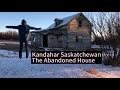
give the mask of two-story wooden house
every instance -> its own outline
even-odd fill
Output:
[[[32,31],[31,36],[32,34],[31,45],[34,46],[42,48],[46,47],[51,48],[59,48],[68,49],[66,48],[71,49],[84,49],[91,48],[91,37],[92,23],[81,13],[79,13],[77,14],[60,19],[56,18],[55,17],[54,23],[47,28],[48,29],[44,29],[37,31]]]

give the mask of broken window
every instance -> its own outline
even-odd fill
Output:
[[[36,37],[33,37],[33,41],[35,44],[36,38]]]
[[[84,43],[83,42],[83,37],[81,36],[76,36],[76,42]]]
[[[83,37],[81,36],[78,37],[80,43],[83,43]]]
[[[60,35],[56,35],[56,37],[58,41],[62,41],[62,36]]]

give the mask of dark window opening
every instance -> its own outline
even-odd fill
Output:
[[[76,42],[78,42],[78,37],[76,35]]]
[[[43,37],[43,47],[48,47],[48,37],[49,36],[45,35]]]
[[[80,20],[79,22],[79,27],[81,27],[82,26],[82,22]]]

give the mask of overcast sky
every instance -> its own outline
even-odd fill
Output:
[[[46,28],[52,24],[53,22],[54,24],[54,19],[57,18],[63,18],[67,16],[73,15],[78,13],[80,12],[0,12],[0,32],[9,31],[7,30],[11,30],[13,29],[9,29],[5,28],[5,26],[10,25],[15,26],[21,24],[21,20],[24,19],[25,19],[30,26],[39,27],[43,28],[42,29]],[[88,12],[84,13],[84,14],[88,14],[86,13]]]

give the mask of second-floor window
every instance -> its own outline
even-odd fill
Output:
[[[79,21],[79,27],[82,27],[82,23],[83,22]]]

